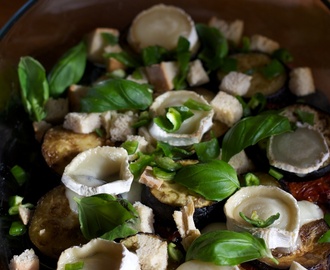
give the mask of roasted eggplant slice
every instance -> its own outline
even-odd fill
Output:
[[[146,187],[148,186],[143,185],[141,196],[142,203],[152,208],[157,219],[164,223],[172,222],[174,223],[169,225],[175,225],[172,217],[174,210],[178,210],[188,202],[188,196],[192,198],[195,206],[194,220],[197,228],[202,228],[207,224],[215,220],[219,221],[224,219],[223,210],[222,212],[223,202],[216,202],[207,200],[200,195],[194,194],[182,185],[165,181],[159,189]]]

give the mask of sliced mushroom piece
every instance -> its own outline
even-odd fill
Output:
[[[102,146],[104,147],[97,147],[83,152],[77,155],[65,169],[61,180],[66,186],[68,188],[82,196],[89,196],[102,193],[115,194],[125,193],[129,191],[133,180],[133,176],[129,169],[128,154],[124,148],[118,147]]]
[[[329,157],[329,151],[327,143],[323,135],[317,130],[309,126],[298,126],[296,130],[293,132],[286,133],[271,137],[267,149],[267,154],[270,164],[275,167],[280,169],[302,175],[318,170]]]
[[[227,226],[228,230],[239,231],[248,231],[258,237],[263,238],[270,249],[278,248],[285,251],[290,252],[298,248],[298,239],[300,224],[300,210],[297,201],[292,195],[277,187],[271,186],[251,186],[247,187],[243,187],[228,199],[224,207],[224,211],[227,218]],[[263,228],[255,227],[243,219],[239,213],[242,213],[249,218],[254,211],[255,211],[261,220],[266,220],[270,217],[279,213],[279,218],[267,227]]]
[[[198,46],[198,38],[194,23],[192,19],[185,11],[178,7],[161,4],[158,4],[138,14],[133,21],[128,34],[128,41],[135,50],[139,52],[142,49],[149,46],[158,45],[170,50],[172,50],[176,48],[179,37],[182,36],[186,38],[190,43],[190,50],[195,51]]]
[[[193,116],[185,120],[177,131],[173,132],[167,132],[160,127],[153,121],[149,127],[149,131],[152,137],[159,141],[163,141],[175,146],[187,146],[201,141],[203,134],[207,132],[212,126],[212,121],[214,110],[192,110]],[[194,92],[186,90],[179,90],[177,91],[170,91],[158,96],[150,107],[150,112],[152,117],[162,116],[166,114],[166,109],[170,107],[181,106],[187,101],[191,99],[205,105],[210,105],[204,98],[204,97]]]
[[[75,246],[63,251],[58,261],[57,270],[62,270],[67,269],[66,265],[77,263],[83,263],[83,269],[108,269],[111,265],[111,269],[130,270],[136,270],[140,269],[139,262],[137,255],[130,251],[123,245],[119,243],[98,238],[92,240],[86,244],[82,246]]]

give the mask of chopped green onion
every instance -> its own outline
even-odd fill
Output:
[[[123,147],[127,151],[129,155],[131,155],[135,153],[136,153],[136,152],[138,148],[138,143],[139,145],[138,141],[124,141],[126,142],[122,143],[121,147]]]
[[[118,43],[118,36],[115,35],[107,32],[103,32],[102,31],[101,36],[105,42],[106,41],[108,44],[113,45],[119,44]]]
[[[176,262],[180,262],[183,261],[183,254],[178,248],[175,243],[171,242],[168,245],[168,252],[170,259]]]
[[[266,98],[263,94],[258,92],[259,93],[254,94],[251,98],[247,104],[249,107],[251,109],[259,113],[264,109],[267,103],[267,99]]]
[[[291,53],[287,50],[283,48],[281,48],[277,50],[271,55],[275,58],[284,63],[292,62],[293,61],[293,57]]]
[[[270,168],[268,173],[276,179],[279,180],[283,178],[283,174],[282,174],[273,168]]]
[[[84,262],[82,261],[78,261],[80,262],[77,262],[65,264],[65,270],[78,270],[83,269],[84,265]]]
[[[9,207],[18,206],[23,201],[23,197],[16,195],[12,196],[9,199],[8,204],[9,202]]]
[[[22,222],[23,221],[13,221],[11,225],[9,231],[9,235],[14,236],[18,236],[23,235],[26,231],[27,230],[26,227]]]
[[[14,177],[19,185],[22,186],[27,180],[28,176],[24,169],[18,165],[16,165],[11,168],[11,172]]]
[[[244,177],[245,185],[248,186],[255,186],[260,184],[260,180],[255,174],[251,173],[247,173],[247,175],[246,173]]]
[[[159,179],[169,181],[169,180],[173,180],[176,173],[174,172],[169,172],[163,169],[157,167],[153,167],[152,170],[155,177]]]
[[[257,213],[257,211],[252,211],[251,217],[249,219],[243,212],[239,212],[239,214],[243,219],[254,227],[263,228],[267,227],[274,223],[280,216],[280,213],[278,213],[274,215],[271,216],[265,220],[260,219]]]
[[[294,111],[295,115],[298,117],[299,121],[303,122],[304,123],[308,123],[308,124],[313,126],[314,124],[314,114],[310,112],[305,111],[298,109]]]
[[[212,106],[206,104],[195,100],[190,98],[185,102],[184,101],[183,105],[192,110],[203,111],[208,111],[212,110]]]
[[[142,52],[142,58],[144,66],[149,66],[151,65],[160,63],[167,60],[169,56],[169,51],[164,48],[160,46],[156,45],[154,46],[149,46],[143,49]]]
[[[141,112],[137,121],[138,122],[136,122],[131,126],[134,128],[138,128],[144,126],[145,126],[150,123],[151,119],[151,118],[148,111],[145,111]]]
[[[158,166],[159,167],[167,171],[172,172],[176,171],[181,168],[182,168],[182,166],[181,164],[176,162],[170,158],[168,157],[157,157],[156,156],[155,161]]]

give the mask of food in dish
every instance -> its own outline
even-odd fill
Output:
[[[23,105],[34,123],[36,138],[40,140],[46,163],[59,174],[60,185],[43,196],[37,205],[28,230],[32,243],[43,253],[56,259],[60,256],[58,267],[88,267],[89,263],[78,251],[89,253],[91,245],[109,246],[122,253],[121,263],[128,256],[136,259],[131,269],[167,269],[183,268],[185,259],[198,266],[203,261],[215,269],[219,266],[254,267],[254,261],[273,267],[289,267],[295,260],[306,268],[318,265],[317,260],[309,261],[304,257],[317,252],[321,263],[325,264],[329,254],[329,243],[317,243],[326,236],[327,227],[322,206],[315,205],[317,216],[305,215],[311,205],[298,202],[296,198],[279,187],[264,187],[265,180],[256,176],[259,171],[273,176],[271,183],[281,183],[281,171],[291,166],[280,166],[267,162],[266,169],[253,161],[248,148],[255,146],[265,155],[265,144],[285,134],[291,134],[302,124],[312,126],[309,113],[293,112],[299,117],[293,121],[280,112],[283,108],[297,102],[299,97],[315,93],[310,72],[303,72],[299,69],[290,70],[286,64],[291,57],[277,42],[263,36],[243,37],[243,22],[229,23],[212,17],[210,25],[195,23],[185,11],[173,6],[157,5],[139,14],[133,21],[125,44],[116,29],[97,29],[86,35],[86,39],[75,46],[59,59],[50,72],[46,72],[41,63],[31,57],[22,57],[18,69]],[[165,39],[154,39],[149,36],[147,43],[140,31],[150,19],[165,11],[173,22],[184,20],[187,27]],[[71,216],[78,236],[55,252],[42,238],[53,228],[48,224],[58,222],[60,228],[69,233],[59,221]],[[236,207],[234,198],[257,197],[260,209],[270,197],[278,203],[287,204],[292,214],[261,212],[257,209],[243,208],[230,224],[230,210]],[[329,147],[325,140],[320,140],[322,159],[308,170],[289,170],[300,175],[314,172],[324,165],[329,155]],[[86,74],[86,64],[102,71],[102,75],[89,84],[79,85]],[[43,201],[50,210],[60,209],[50,197],[60,191],[56,197],[65,211],[52,216],[41,212]],[[219,229],[212,232],[200,232],[207,224],[227,220],[228,230]],[[154,26],[163,31],[168,17],[164,15]],[[286,221],[293,225],[278,231],[276,224]],[[263,225],[269,229],[247,230],[246,222],[251,227]],[[315,230],[312,234],[305,228],[313,223]],[[155,258],[144,255],[155,251]]]

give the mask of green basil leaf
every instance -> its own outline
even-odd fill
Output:
[[[20,221],[13,221],[9,229],[9,235],[12,236],[19,236],[25,234],[25,233],[27,230],[26,226],[24,225],[22,221],[18,220]]]
[[[27,56],[21,58],[18,67],[18,74],[21,92],[21,98],[23,105],[25,109],[29,114],[30,118],[34,121],[40,121],[46,116],[46,112],[44,110],[44,106],[49,97],[49,87],[44,67],[35,59],[31,57]]]
[[[250,218],[246,216],[243,212],[239,212],[239,214],[243,220],[244,220],[250,224],[255,227],[262,228],[268,227],[269,226],[275,222],[280,217],[280,213],[278,213],[267,218],[266,220],[260,219],[257,213],[257,211],[252,211],[251,217]]]
[[[281,48],[276,50],[275,50],[273,54],[272,53],[272,57],[273,57],[284,63],[292,62],[293,61],[293,57],[291,53],[287,50],[283,48]]]
[[[184,166],[179,170],[177,172],[174,181],[203,196],[209,200],[220,201],[228,197],[235,192],[236,189],[240,187],[240,186],[235,169],[227,163],[221,160],[212,160],[207,162]]]
[[[311,124],[309,125],[314,125],[314,115],[313,113],[298,109],[294,111],[295,114],[301,122]]]
[[[199,160],[202,162],[205,162],[214,159],[218,158],[220,154],[220,146],[218,142],[217,138],[216,138],[211,139],[211,140],[194,144],[194,147]]]
[[[119,225],[111,230],[112,231],[107,232],[101,236],[99,237],[110,241],[113,241],[117,239],[123,239],[128,237],[132,235],[135,235],[138,231],[130,226],[129,224],[124,224],[126,223]]]
[[[180,35],[178,42],[176,50],[178,67],[178,73],[175,77],[173,81],[174,87],[177,90],[186,88],[186,79],[189,69],[189,63],[191,56],[190,49],[189,51],[190,46],[190,42],[185,38],[181,36]]]
[[[262,258],[269,258],[275,262],[277,262],[275,258],[273,257],[271,251],[267,248],[263,239],[254,237],[253,235],[247,232],[237,232],[225,230],[219,230],[217,231],[207,232],[195,239],[187,251],[186,257],[186,261],[191,260],[199,260],[213,263],[217,265],[228,266],[233,266],[249,261]]]
[[[103,32],[102,31],[101,36],[105,42],[106,42],[110,45],[114,45],[118,44],[119,39],[117,35],[112,34],[108,32]]]
[[[130,203],[124,200],[120,200],[111,195],[107,194],[99,194],[88,197],[79,198],[74,198],[78,205],[79,218],[81,230],[85,238],[90,240],[94,238],[99,237],[105,233],[110,231],[132,219],[137,218],[137,215],[133,207]]]
[[[139,151],[139,155],[138,159],[133,162],[130,163],[129,166],[131,172],[134,176],[135,179],[137,179],[143,172],[145,168],[153,162],[153,158],[155,158],[151,155],[146,155],[140,152]]]
[[[223,139],[222,146],[222,160],[229,162],[231,157],[238,153],[247,147],[255,144],[265,138],[283,133],[288,132],[292,130],[289,120],[285,117],[274,113],[266,113],[255,116],[248,117],[241,120],[228,130]]]
[[[161,155],[166,155],[164,156],[169,157],[176,160],[186,158],[192,155],[194,151],[190,151],[183,148],[171,146],[170,144],[164,142],[158,141],[157,144],[156,148],[155,153],[157,153],[161,152]]]
[[[325,220],[328,226],[330,226],[330,213],[326,213],[324,216],[324,220]]]
[[[169,56],[169,51],[163,47],[156,45],[154,46],[149,46],[143,49],[142,50],[142,57],[144,65],[145,66],[149,66],[151,65],[160,63],[167,60]]]
[[[232,71],[237,71],[237,59],[229,57],[225,57],[223,60],[220,69],[221,67],[221,71],[225,72],[223,73],[228,73]]]
[[[330,230],[329,230],[326,232],[319,238],[318,243],[330,243]]]
[[[220,68],[223,62],[224,57],[228,55],[229,50],[227,40],[217,28],[212,27],[202,24],[196,24],[196,28],[199,38],[201,42],[201,50],[199,54],[198,53],[198,58],[202,60],[205,64],[208,70],[212,71],[216,70]]]
[[[110,110],[119,110],[130,109],[145,110],[151,105],[152,101],[152,94],[148,87],[132,81],[121,79],[112,79],[101,82],[90,89],[85,97],[81,101],[82,111],[87,112],[102,112]]]
[[[265,66],[261,68],[261,72],[265,78],[266,77],[267,79],[271,79],[284,73],[285,71],[284,67],[277,59],[273,59],[270,63]]]
[[[60,95],[65,91],[67,87],[78,82],[82,77],[84,73],[86,64],[87,56],[87,51],[86,46],[84,42],[80,42],[79,44],[73,47],[64,54],[57,62],[52,69],[48,76],[49,86],[50,95],[56,97]]]
[[[142,65],[140,59],[132,55],[125,51],[120,51],[122,52],[114,53],[106,53],[104,56],[107,58],[111,58],[111,57],[115,59],[123,64],[127,67],[132,68],[137,68],[141,66]]]

